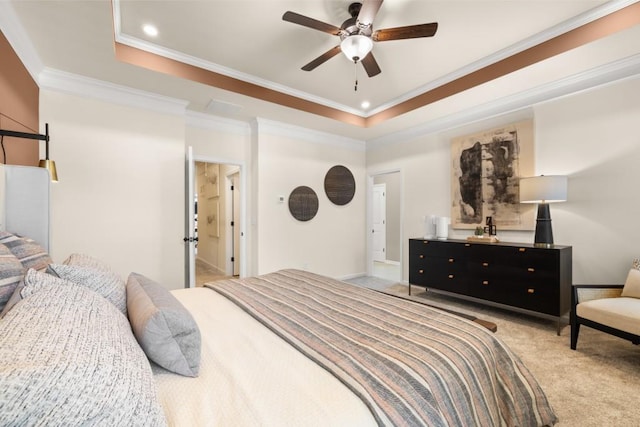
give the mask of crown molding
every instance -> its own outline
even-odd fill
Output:
[[[417,126],[367,141],[367,149],[373,149],[403,141],[410,141],[416,138],[501,115],[511,113],[563,97],[568,96],[614,83],[624,79],[640,76],[640,53],[585,71],[512,95],[492,101],[452,114],[429,121]]]
[[[185,116],[188,101],[163,96],[132,88],[49,68],[45,68],[40,74],[40,88],[52,90],[122,105],[145,109],[161,113],[180,116]]]
[[[615,12],[637,2],[639,0],[615,0],[596,7],[534,35],[478,60],[417,88],[370,110],[365,117],[369,117],[437,88],[455,80],[535,46],[603,17]]]
[[[333,146],[355,151],[366,151],[366,143],[365,141],[334,134],[319,131],[262,118],[255,118],[254,125],[257,129],[257,134],[260,135],[264,133],[308,141],[309,142]]]
[[[35,82],[39,82],[38,78],[44,67],[44,65],[24,28],[20,25],[20,21],[9,1],[0,1],[0,29]]]
[[[277,84],[271,81],[254,76],[246,73],[189,55],[134,37],[122,33],[121,22],[120,0],[112,0],[113,10],[114,38],[116,42],[138,49],[160,56],[190,65],[236,79],[299,98],[304,99],[331,108],[348,113],[364,117],[363,112],[348,106],[305,92],[296,90],[287,86]]]
[[[248,122],[215,116],[210,114],[202,113],[188,110],[186,113],[186,123],[187,127],[218,131],[222,131],[236,134],[247,135],[251,133],[251,127]]]
[[[176,61],[279,92],[312,102],[323,106],[355,115],[366,119],[441,86],[493,64],[539,44],[631,5],[639,0],[613,0],[596,7],[501,50],[414,89],[372,109],[365,111],[357,109],[314,95],[282,85],[208,61],[160,46],[122,33],[120,21],[120,0],[113,0],[113,16],[115,41],[128,46]]]

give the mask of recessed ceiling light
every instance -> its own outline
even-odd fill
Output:
[[[363,101],[361,104],[361,108],[366,109],[370,107],[370,102],[368,101]]]
[[[158,34],[158,29],[153,25],[149,24],[145,24],[143,27],[143,30],[145,34],[151,37],[156,37]]]

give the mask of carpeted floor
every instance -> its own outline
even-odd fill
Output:
[[[546,393],[560,420],[558,427],[640,427],[640,347],[610,335],[582,326],[576,352],[569,348],[570,327],[564,327],[558,337],[556,333],[556,322],[454,298],[412,287],[412,296],[408,297],[408,285],[397,284],[386,288],[385,292],[454,310],[496,323],[498,336],[519,356],[536,377]]]

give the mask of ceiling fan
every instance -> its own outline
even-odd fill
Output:
[[[373,31],[372,25],[376,15],[384,0],[363,0],[362,4],[358,2],[351,3],[347,10],[352,17],[344,21],[340,27],[329,24],[289,11],[285,12],[282,18],[285,21],[301,25],[333,35],[339,36],[341,40],[340,44],[334,47],[302,67],[302,70],[311,71],[342,51],[348,59],[356,63],[361,62],[370,78],[379,74],[381,70],[371,51],[375,42],[426,37],[434,36],[438,27],[438,23],[430,23],[383,29]]]

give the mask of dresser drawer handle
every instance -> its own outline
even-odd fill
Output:
[[[424,255],[420,254],[422,255],[419,255],[420,260],[421,259],[424,259]]]
[[[519,248],[519,252],[525,252],[526,250],[526,248]]]
[[[535,269],[530,267],[526,269],[528,270],[526,271],[531,272],[535,272]]]
[[[482,282],[483,285],[488,285],[489,283],[489,281],[485,280],[483,281]]]
[[[424,273],[424,269],[423,271],[422,269],[418,271],[420,273],[418,274],[423,274]]]
[[[454,261],[454,259],[453,258],[449,258],[448,261],[449,263],[453,263]]]
[[[453,279],[455,277],[453,276],[455,275],[452,274],[448,275],[449,280],[450,279]]]
[[[468,243],[465,243],[466,248],[467,247],[470,247],[472,245]]]
[[[529,294],[533,294],[535,293],[535,289],[534,288],[531,288],[527,289],[527,291]]]
[[[489,265],[489,263],[485,262],[483,262],[482,265],[484,267],[488,267]]]
[[[423,241],[424,244],[428,244],[430,242],[428,241]]]

